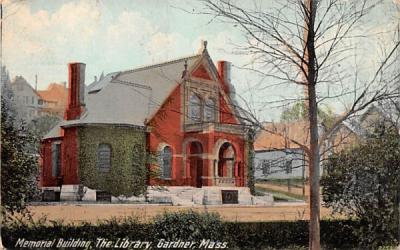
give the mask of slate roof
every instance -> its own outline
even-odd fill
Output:
[[[85,98],[86,110],[78,120],[63,121],[42,138],[46,139],[59,136],[56,130],[60,131],[60,127],[83,124],[116,124],[123,125],[144,126],[145,120],[150,118],[158,109],[164,101],[181,81],[182,73],[185,68],[185,61],[187,61],[188,69],[192,69],[201,58],[203,54],[199,54],[182,58],[171,61],[124,71],[107,74],[104,78],[87,86],[85,90]]]

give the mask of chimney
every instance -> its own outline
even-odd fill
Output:
[[[231,88],[231,63],[227,61],[218,61],[217,63],[218,69],[218,73],[222,81],[224,91],[225,91],[229,96],[232,89]]]
[[[68,96],[68,102],[67,109],[65,113],[65,120],[70,120],[79,119],[84,109],[85,104],[84,102],[85,86],[84,82],[85,82],[85,63],[69,63],[68,66],[69,74],[69,78],[68,85],[69,83]]]

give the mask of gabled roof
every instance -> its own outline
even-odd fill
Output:
[[[399,123],[398,120],[400,120],[399,115],[393,112],[395,114],[390,115],[390,107],[384,107],[378,104],[379,105],[372,105],[362,113],[356,116],[350,118],[343,122],[344,126],[345,126],[359,137],[361,138],[366,136],[370,127],[366,126],[372,124],[364,124],[368,117],[374,114],[378,114],[380,119],[383,121],[387,121],[395,126],[399,127]]]
[[[85,92],[85,111],[79,120],[62,121],[58,126],[59,127],[83,124],[113,124],[137,126],[144,126],[145,120],[150,118],[159,108],[164,101],[181,81],[186,61],[188,66],[189,71],[194,68],[204,55],[199,54],[170,61],[129,70],[107,74],[104,78],[87,86]],[[55,135],[50,133],[42,139],[52,138]]]
[[[63,84],[51,83],[46,90],[41,90],[37,91],[39,95],[43,100],[51,102],[58,102],[62,101],[66,102],[67,101],[68,91],[66,87]]]
[[[85,123],[121,124],[143,126],[145,120],[158,110],[162,103],[176,86],[180,83],[185,61],[187,61],[189,69],[202,55],[196,55],[154,65],[108,74],[99,82],[90,86],[85,97],[86,107],[86,111],[81,117],[78,123]]]
[[[28,87],[36,96],[37,94],[37,97],[40,97],[39,93],[31,86],[23,76],[16,76],[10,84],[11,88],[17,88],[15,87],[19,84],[23,84],[23,85]]]

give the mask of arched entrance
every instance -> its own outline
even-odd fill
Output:
[[[235,172],[235,151],[231,143],[227,142],[226,142],[221,145],[221,146],[218,153],[218,167],[217,174],[218,172],[218,177],[224,177],[233,178],[235,175],[234,170]]]
[[[202,187],[203,166],[203,159],[202,161],[203,150],[202,145],[198,142],[191,142],[188,147],[188,155],[190,174],[191,180],[190,185],[193,186],[198,187]]]

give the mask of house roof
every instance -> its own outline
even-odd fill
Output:
[[[23,84],[23,85],[28,87],[33,93],[39,97],[40,96],[38,92],[38,91],[35,90],[27,81],[23,76],[16,76],[11,83],[10,82],[12,88],[17,88],[15,87],[19,84]]]
[[[198,54],[162,63],[151,65],[129,70],[107,74],[104,78],[87,86],[85,92],[85,111],[78,120],[62,121],[57,127],[69,126],[83,124],[118,124],[125,125],[144,126],[145,120],[150,118],[158,109],[164,101],[181,81],[182,73],[185,68],[185,61],[187,61],[189,71],[194,68],[204,54]],[[42,139],[53,138],[54,134],[49,133]]]
[[[309,124],[305,121],[295,121],[297,122],[274,123],[266,123],[264,127],[265,129],[260,131],[256,136],[254,144],[254,151],[267,150],[279,150],[291,148],[300,148],[300,146],[291,140],[298,142],[305,145],[308,143],[309,133]]]
[[[352,117],[343,122],[344,126],[345,126],[359,137],[365,137],[367,134],[369,129],[372,124],[364,124],[370,116],[376,114],[380,117],[376,117],[376,119],[382,119],[383,121],[387,121],[396,126],[400,129],[398,120],[400,120],[399,115],[394,112],[390,115],[391,107],[390,106],[384,107],[378,104],[379,105],[372,105],[362,113],[356,116],[352,116]]]
[[[48,86],[47,90],[41,90],[37,91],[39,95],[43,100],[51,102],[59,102],[64,100],[64,102],[66,102],[68,94],[67,88],[62,84],[52,83]]]
[[[144,121],[157,111],[163,102],[180,82],[186,59],[189,67],[194,64],[200,55],[187,57],[172,61],[131,70],[124,71],[109,74],[100,81],[89,88],[85,97],[86,107],[86,111],[81,117],[78,123],[100,123],[123,124],[140,126],[144,126]]]

